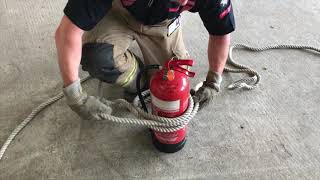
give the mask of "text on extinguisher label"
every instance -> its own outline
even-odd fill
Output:
[[[180,100],[171,101],[167,101],[161,100],[156,97],[151,93],[151,98],[152,104],[163,111],[172,112],[178,112],[180,108]]]

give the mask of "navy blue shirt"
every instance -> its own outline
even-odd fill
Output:
[[[189,0],[185,6],[181,6],[174,0],[121,0],[122,4],[137,20],[146,25],[153,25],[161,22],[167,19],[173,19],[179,16],[183,11],[198,12],[206,28],[211,35],[225,35],[235,30],[235,24],[231,1],[232,0]],[[112,6],[112,0],[69,0],[64,10],[65,15],[76,25],[80,28],[86,31],[91,30],[108,12]]]

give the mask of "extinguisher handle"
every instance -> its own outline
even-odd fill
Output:
[[[194,77],[195,76],[195,72],[193,72],[179,66],[176,66],[172,68],[174,71],[177,71],[182,73],[185,74],[190,77]]]
[[[194,62],[193,60],[189,59],[170,59],[172,60],[168,60],[165,65],[165,67],[167,67],[169,69],[173,67],[180,66],[180,65],[193,66]]]
[[[180,66],[192,66],[194,62],[192,61],[194,60],[188,59],[170,59],[172,60],[168,60],[165,64],[165,66],[168,70],[171,69],[182,73],[185,74],[190,77],[194,77],[195,75],[195,73],[191,71],[189,71],[189,70],[182,67]]]
[[[194,62],[193,60],[189,59],[180,59],[175,61],[176,65],[182,65],[193,66]]]

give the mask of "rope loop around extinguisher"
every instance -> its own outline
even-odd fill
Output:
[[[190,94],[189,98],[189,102],[187,110],[185,111],[183,115],[173,118],[169,118],[157,116],[150,113],[146,112],[139,107],[141,103],[137,96],[135,99],[133,105],[130,103],[123,99],[118,99],[112,102],[105,99],[101,99],[101,101],[112,106],[115,105],[123,107],[129,110],[137,119],[133,118],[125,118],[113,116],[109,114],[105,113],[99,113],[98,115],[101,119],[117,123],[126,124],[130,124],[144,126],[148,127],[156,131],[169,133],[170,132],[174,132],[184,128],[196,114],[199,108],[199,103],[195,102]],[[143,96],[150,96],[150,91],[148,90],[143,92]],[[150,98],[145,98],[148,103],[150,102]]]
[[[194,117],[197,112],[199,108],[199,103],[193,101],[192,97],[189,97],[189,106],[185,113],[181,116],[174,118],[155,117],[154,115],[145,112],[138,107],[139,105],[140,107],[139,100],[136,98],[133,105],[127,102],[123,99],[116,100],[115,102],[106,102],[111,104],[115,103],[126,108],[135,115],[139,119],[125,118],[116,118],[108,114],[99,114],[99,116],[107,120],[115,122],[131,124],[141,125],[149,127],[156,131],[163,132],[171,132],[176,131],[188,124],[190,120]],[[252,69],[235,62],[233,58],[233,50],[237,48],[247,49],[253,51],[263,51],[271,49],[306,49],[314,51],[320,53],[320,48],[318,48],[306,45],[287,45],[289,44],[267,46],[258,48],[250,46],[243,44],[237,44],[230,47],[228,62],[228,64],[235,68],[231,68],[227,67],[224,69],[226,72],[239,73],[247,73],[250,77],[242,79],[228,86],[229,89],[242,88],[250,90],[255,88],[260,81],[260,77],[259,73]],[[13,141],[16,136],[20,133],[22,129],[28,125],[28,123],[36,117],[36,115],[49,106],[64,97],[62,91],[55,96],[44,102],[34,109],[32,111],[13,131],[9,136],[2,146],[0,150],[0,160],[1,160],[8,147]],[[145,91],[141,93],[145,96],[147,96],[151,92]],[[81,82],[87,81],[91,77],[89,76],[81,80]],[[145,101],[150,101],[149,97]]]

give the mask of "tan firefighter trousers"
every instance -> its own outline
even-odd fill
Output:
[[[130,51],[128,49],[132,42],[135,40],[139,46],[143,56],[143,60],[145,64],[158,64],[162,65],[166,60],[175,56],[182,59],[188,57],[188,54],[184,45],[182,35],[181,26],[177,29],[169,36],[167,35],[168,31],[168,25],[174,20],[167,20],[155,25],[144,25],[136,20],[122,5],[120,1],[117,0],[113,2],[112,8],[108,13],[92,30],[85,33],[83,39],[82,57],[81,62],[83,70],[88,71],[90,75],[105,82],[119,85],[123,87],[128,87],[132,86],[137,74],[139,70],[139,58]]]

